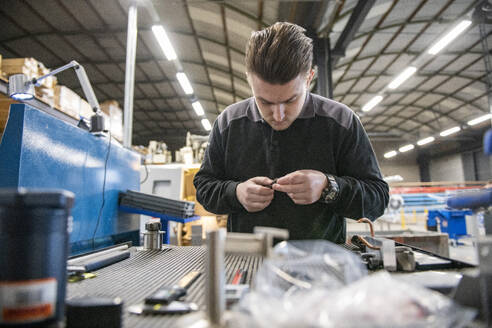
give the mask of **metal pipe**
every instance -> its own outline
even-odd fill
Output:
[[[75,265],[81,261],[87,261],[87,260],[102,256],[103,255],[115,252],[127,250],[130,247],[127,245],[123,245],[121,246],[115,247],[102,251],[97,252],[83,256],[81,256],[68,260],[67,263],[69,265]]]
[[[207,249],[206,292],[207,315],[210,323],[213,326],[222,326],[223,322],[223,315],[225,307],[225,281],[224,260],[225,246],[226,230],[223,228],[207,233]]]
[[[129,148],[131,147],[132,139],[133,105],[134,91],[135,69],[137,38],[138,29],[137,22],[137,5],[133,0],[129,8],[128,17],[127,46],[126,57],[125,80],[124,110],[124,120],[123,143],[124,147]]]

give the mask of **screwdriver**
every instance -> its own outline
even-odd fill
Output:
[[[177,300],[185,295],[186,295],[187,290],[191,285],[200,276],[201,272],[197,271],[191,271],[182,278],[180,279],[178,283],[172,286],[165,286],[161,287],[151,295],[145,299],[145,304],[168,304],[172,302]]]

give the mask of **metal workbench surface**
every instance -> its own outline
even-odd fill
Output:
[[[135,315],[128,312],[127,308],[132,305],[143,302],[144,298],[152,293],[161,286],[170,286],[176,283],[187,273],[194,270],[203,272],[195,283],[194,282],[188,290],[185,300],[195,302],[201,310],[205,310],[205,274],[206,246],[172,247],[165,246],[161,251],[145,251],[132,247],[130,258],[102,269],[95,271],[96,277],[67,285],[67,299],[85,296],[118,297],[124,301],[123,314],[123,327],[171,327],[181,315]],[[262,261],[261,256],[243,255],[225,255],[226,283],[230,282],[235,272],[239,268],[247,270],[246,283],[250,283],[252,278]]]

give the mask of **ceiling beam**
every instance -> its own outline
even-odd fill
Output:
[[[333,61],[333,66],[335,66],[338,58],[345,56],[346,50],[349,44],[353,39],[356,33],[359,29],[376,0],[359,0],[344,28],[335,46],[332,51]]]

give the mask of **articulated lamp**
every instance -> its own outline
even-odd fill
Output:
[[[8,92],[10,97],[15,100],[23,101],[32,99],[34,96],[34,86],[39,86],[39,82],[47,77],[55,75],[69,68],[74,68],[87,100],[94,112],[94,114],[91,118],[91,124],[90,133],[101,133],[104,129],[104,119],[101,113],[100,107],[91,85],[84,68],[77,61],[71,61],[70,63],[58,68],[43,76],[29,80],[25,74],[16,74],[9,77],[9,88]]]

